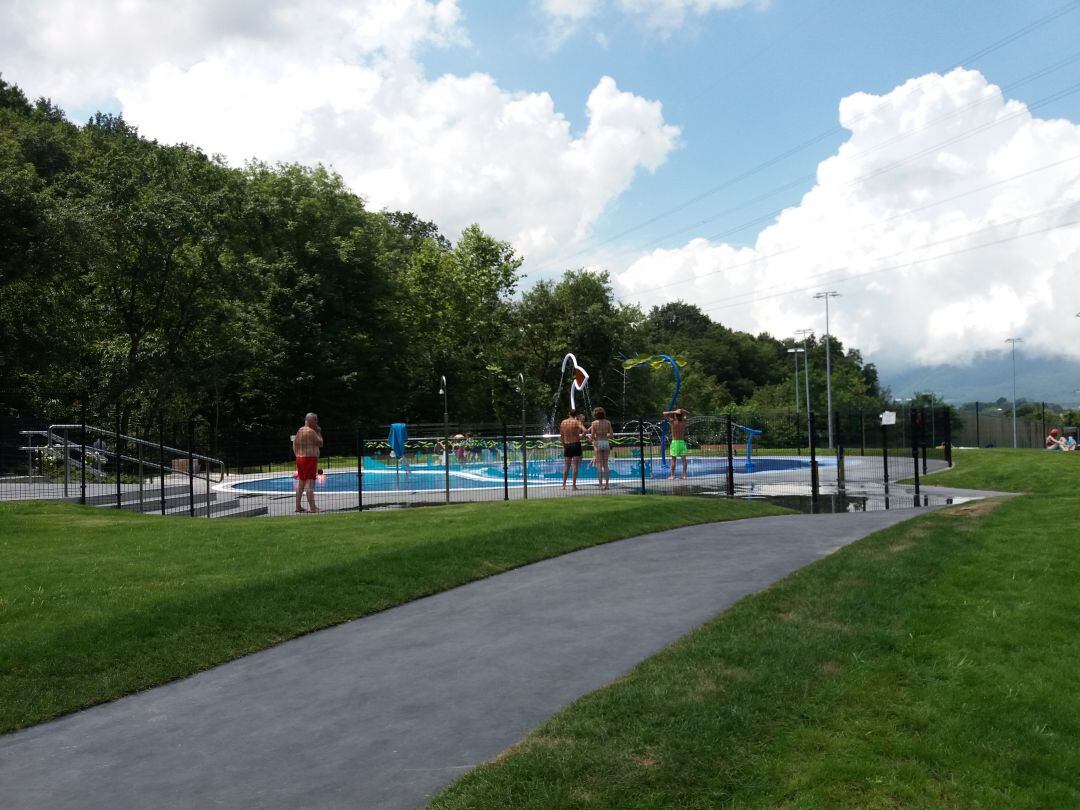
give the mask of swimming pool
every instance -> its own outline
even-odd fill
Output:
[[[369,467],[365,465],[363,476],[364,492],[427,491],[443,490],[446,484],[444,466],[412,465],[407,469],[383,466]],[[477,463],[450,466],[450,489],[469,489],[500,488],[504,486],[504,471],[501,463]],[[747,470],[746,458],[735,458],[733,473],[739,476],[761,476],[780,471],[809,471],[809,457],[753,457],[752,470]],[[272,494],[293,492],[296,481],[291,476],[281,475],[228,483],[227,489],[251,493]],[[529,486],[561,484],[564,464],[561,460],[545,461],[529,461],[527,469]],[[706,478],[726,475],[728,459],[720,457],[690,457],[688,461],[687,478]],[[323,482],[316,484],[316,492],[357,492],[357,475],[355,471],[329,472]],[[612,483],[630,484],[641,479],[641,465],[639,459],[614,459],[610,462]],[[670,472],[670,467],[656,459],[645,461],[645,476],[647,480],[666,479]],[[522,462],[509,462],[506,470],[509,487],[522,487]],[[590,463],[583,463],[579,473],[579,482],[596,482],[596,470]],[[834,458],[818,458],[819,467],[836,465]],[[676,471],[681,474],[681,464]]]

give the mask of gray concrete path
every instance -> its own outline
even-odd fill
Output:
[[[510,572],[282,644],[192,677],[0,738],[0,804],[5,808],[84,808],[297,807],[406,808],[419,806],[465,770],[497,755],[570,701],[607,683],[743,597],[852,541],[925,511],[902,511],[766,518],[678,529],[587,549]]]

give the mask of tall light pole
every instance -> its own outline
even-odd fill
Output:
[[[1010,338],[1004,341],[1011,344],[1012,362],[1012,422],[1013,448],[1016,449],[1018,445],[1017,441],[1016,402],[1016,344],[1023,341],[1021,338]]]
[[[828,444],[829,448],[833,448],[833,421],[831,395],[831,369],[830,346],[829,307],[829,299],[839,297],[840,293],[833,291],[824,291],[814,295],[814,299],[824,299],[826,311],[826,326],[825,339],[827,374],[827,404]]]
[[[813,334],[813,331],[808,329],[797,330],[796,334],[801,335],[803,342],[804,374],[805,396],[805,400],[807,412],[807,434],[808,448],[810,447],[811,441],[810,433],[811,427],[810,415],[812,410],[810,397],[808,359],[809,354],[808,349],[808,337]]]

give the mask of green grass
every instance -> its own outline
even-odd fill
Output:
[[[366,514],[325,515],[317,518],[211,521],[139,515],[58,503],[0,503],[0,731],[5,732],[192,673],[313,630],[384,609],[531,562],[608,541],[684,525],[784,512],[761,503],[689,498],[620,496],[451,506]]]
[[[1080,453],[1048,452],[1044,450],[999,449],[954,450],[955,468],[923,477],[926,484],[1053,496],[1080,498]]]
[[[1040,495],[962,505],[898,525],[847,547],[738,604],[619,680],[571,705],[495,762],[472,771],[434,801],[434,808],[523,807],[657,808],[780,807],[816,808],[971,807],[1080,807],[1080,692],[1074,684],[1080,665],[1080,613],[1077,606],[1080,457],[1009,451],[958,453],[959,467],[932,480],[958,486],[1039,491]]]

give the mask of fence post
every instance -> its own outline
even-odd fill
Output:
[[[138,493],[139,513],[144,512],[144,484],[145,478],[144,474],[143,451],[143,446],[141,441],[137,442],[138,472],[139,477],[138,488]]]
[[[528,498],[527,469],[527,433],[524,418],[522,424],[522,443],[521,447],[522,459],[522,470],[523,496],[524,500]]]
[[[888,492],[889,478],[888,449],[888,436],[887,427],[882,425],[881,430],[883,469],[883,480],[885,487],[886,493]]]
[[[946,405],[944,417],[945,421],[944,436],[944,450],[946,463],[950,469],[953,465],[952,448],[951,417],[951,409]]]
[[[639,417],[638,424],[639,426],[638,437],[640,469],[640,494],[645,495],[646,491],[645,459],[644,454],[644,438],[643,419]]]
[[[69,432],[65,428],[63,436],[64,470],[64,498],[69,497],[70,477],[70,449]]]
[[[862,457],[866,455],[866,440],[865,417],[864,411],[860,410],[860,425],[861,443],[860,448]]]
[[[363,512],[363,442],[361,429],[358,425],[356,432],[357,460],[357,484],[358,506],[358,511]]]
[[[189,505],[189,516],[195,517],[194,493],[193,454],[194,428],[194,420],[189,418],[188,423],[187,461]]]
[[[914,471],[915,491],[917,497],[920,493],[919,449],[918,432],[918,417],[915,411],[911,410],[910,415],[912,442],[911,451]]]
[[[448,418],[444,413],[444,442],[443,446],[444,454],[444,474],[445,496],[445,503],[450,504],[450,459],[451,449],[449,435]]]
[[[976,447],[981,447],[980,426],[980,405],[979,401],[975,401],[975,417],[976,439]]]
[[[810,453],[811,491],[811,497],[812,511],[816,513],[820,490],[819,473],[816,455],[817,446],[816,443],[816,428],[814,416],[814,412],[810,410],[809,415]]]
[[[734,453],[733,449],[734,433],[733,416],[729,413],[726,417],[726,455],[727,459],[726,474],[726,492],[729,497],[734,497],[735,491],[734,470],[733,466],[734,462]]]
[[[509,501],[508,454],[508,443],[507,428],[505,422],[502,425],[502,444],[504,487],[504,501]]]
[[[81,434],[80,440],[81,444],[80,449],[80,504],[86,505],[86,431],[87,433],[86,396],[84,392],[82,399],[80,410]]]
[[[839,492],[844,492],[846,488],[846,471],[844,463],[845,451],[841,426],[842,424],[839,411],[834,414],[835,429],[834,433],[836,444],[837,486]]]
[[[205,467],[204,471],[205,475],[205,498],[206,518],[212,518],[211,504],[211,474],[209,462],[205,462]],[[211,431],[208,422],[208,443]]]
[[[160,488],[160,511],[163,516],[166,512],[166,495],[165,488],[166,468],[164,446],[164,422],[163,411],[159,411],[159,466]]]
[[[121,473],[121,461],[120,457],[121,447],[120,441],[121,419],[120,405],[118,400],[115,409],[115,444],[114,453],[115,465],[114,463],[116,480],[115,485],[115,492],[116,508],[121,510],[122,506],[121,481],[120,479]]]
[[[1044,438],[1047,434],[1046,419],[1046,407],[1045,402],[1041,402],[1041,434]]]

